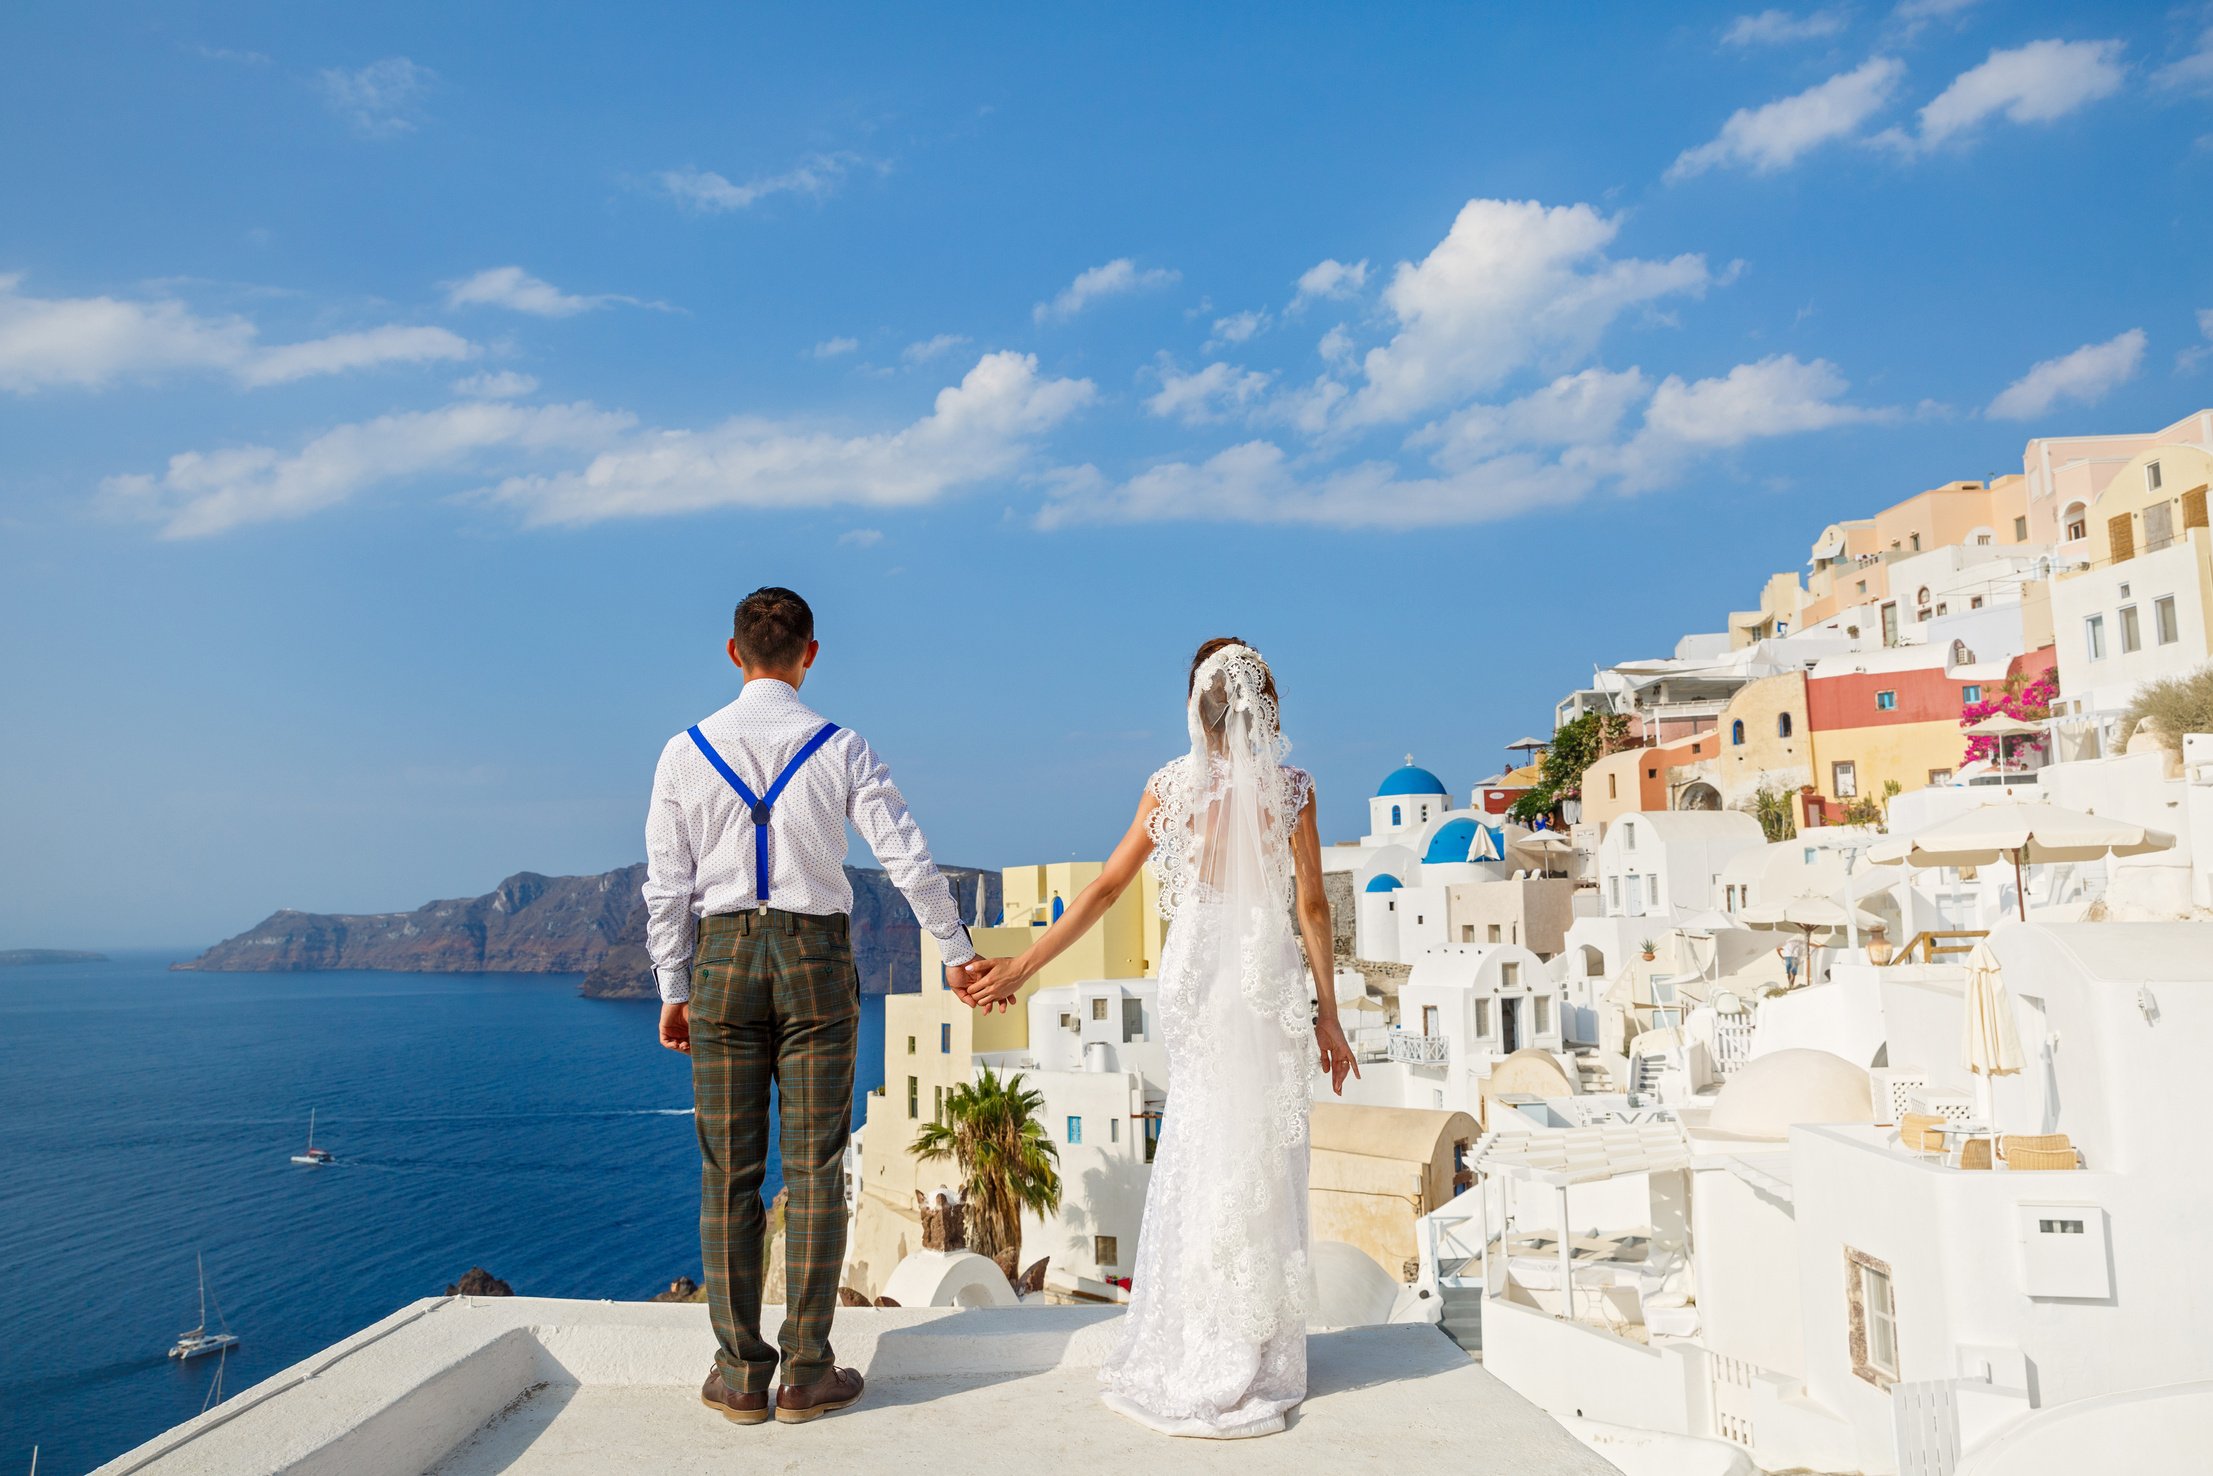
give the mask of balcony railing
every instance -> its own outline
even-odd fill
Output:
[[[1391,1035],[1388,1044],[1388,1056],[1390,1060],[1412,1065],[1440,1065],[1447,1063],[1449,1055],[1447,1038],[1441,1035],[1431,1035],[1399,1031]]]

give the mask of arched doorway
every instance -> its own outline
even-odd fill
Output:
[[[1713,785],[1704,781],[1693,781],[1679,792],[1675,806],[1679,811],[1717,811],[1722,808],[1720,795]]]

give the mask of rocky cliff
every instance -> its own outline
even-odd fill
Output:
[[[174,968],[207,971],[290,971],[362,969],[420,972],[584,973],[583,993],[602,998],[650,998],[656,995],[644,943],[645,911],[640,895],[643,863],[596,876],[554,877],[520,872],[483,897],[432,902],[411,912],[363,915],[315,914],[286,910]],[[919,988],[919,930],[903,898],[882,871],[846,868],[854,890],[853,929],[855,958],[864,991],[880,993]],[[945,868],[966,919],[995,914],[1000,906],[998,873]]]

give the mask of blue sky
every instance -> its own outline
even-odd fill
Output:
[[[1244,634],[1277,664],[1297,754],[1321,778],[1326,834],[1356,834],[1373,783],[1409,749],[1463,790],[1596,664],[1659,652],[1751,600],[1764,573],[1797,565],[1817,528],[1945,480],[2014,470],[2029,435],[2150,429],[2212,400],[2213,10],[1916,0],[1901,6],[858,8],[228,5],[10,6],[0,30],[0,664],[0,944],[203,943],[280,907],[373,910],[484,890],[511,870],[590,871],[633,860],[653,754],[733,688],[719,649],[736,596],[771,581],[810,595],[826,646],[810,698],[885,750],[944,859],[986,865],[1104,853],[1148,772],[1179,744],[1182,664],[1203,636]]]

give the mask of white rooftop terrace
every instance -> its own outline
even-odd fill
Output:
[[[1606,1476],[1614,1469],[1427,1325],[1390,1325],[1314,1333],[1310,1343],[1310,1395],[1286,1433],[1257,1441],[1170,1441],[1108,1412],[1096,1398],[1096,1370],[1114,1342],[1117,1308],[841,1309],[835,1329],[837,1356],[870,1379],[863,1403],[807,1425],[736,1427],[702,1406],[696,1393],[714,1352],[704,1305],[451,1297],[418,1302],[102,1467],[95,1476],[593,1476],[603,1472],[712,1473],[746,1470],[903,1473],[952,1466],[977,1476],[1035,1476],[1036,1471],[1125,1473],[1169,1461],[1177,1471],[1280,1471],[1288,1465],[1359,1473],[1449,1469],[1463,1476]]]

